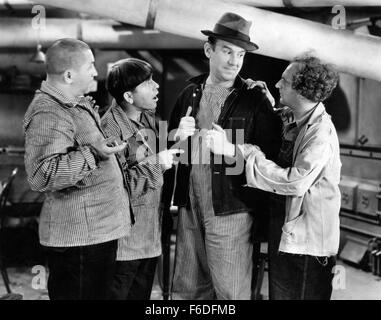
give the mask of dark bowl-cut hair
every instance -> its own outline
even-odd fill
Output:
[[[46,53],[46,71],[48,75],[54,75],[61,74],[70,69],[76,69],[80,68],[83,64],[84,52],[91,49],[86,43],[80,40],[69,38],[64,38],[56,41],[49,47]]]
[[[312,56],[302,56],[294,59],[291,63],[298,63],[300,66],[293,76],[292,83],[292,88],[305,98],[313,102],[321,102],[327,99],[331,94],[337,85],[339,78],[338,72],[331,65],[322,63],[320,59]]]
[[[112,65],[107,77],[106,82],[106,87],[109,92],[115,99],[117,103],[121,103],[124,99],[123,96],[126,91],[132,91],[140,84],[147,80],[152,76],[153,72],[152,66],[148,63],[142,60],[134,58],[128,58],[119,61]]]

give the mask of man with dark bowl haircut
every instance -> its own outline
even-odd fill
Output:
[[[339,186],[341,165],[339,143],[335,128],[322,102],[330,96],[338,81],[338,73],[330,66],[311,56],[304,56],[291,62],[276,85],[280,94],[280,102],[292,109],[295,119],[294,127],[298,130],[289,167],[280,166],[268,159],[259,146],[251,144],[233,145],[227,140],[225,131],[217,125],[207,133],[207,143],[214,153],[232,157],[236,152],[245,159],[246,175],[248,186],[285,196],[285,220],[282,229],[278,255],[271,266],[273,274],[273,286],[272,299],[283,300],[327,300],[331,298],[332,289],[333,269],[339,246],[340,230],[339,216],[340,204],[340,195]]]
[[[47,77],[36,94],[25,115],[24,123],[25,137],[25,163],[29,184],[33,190],[45,193],[46,197],[41,213],[39,227],[40,243],[46,248],[49,271],[48,286],[49,298],[53,300],[107,299],[113,274],[118,239],[129,234],[131,222],[129,198],[121,169],[114,153],[123,150],[126,144],[114,145],[113,138],[107,140],[101,129],[99,116],[91,100],[85,96],[97,75],[92,51],[86,43],[73,39],[62,39],[53,43],[46,53],[47,60],[46,65]]]

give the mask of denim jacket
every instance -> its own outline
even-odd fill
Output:
[[[144,127],[140,126],[141,131],[137,129],[119,105],[113,105],[105,114],[102,118],[102,127],[107,136],[116,138],[118,142],[123,141],[127,141],[127,146],[122,152],[118,153],[118,157],[122,165],[125,176],[130,186],[130,198],[135,219],[135,223],[132,227],[131,234],[127,237],[122,238],[118,240],[117,261],[123,261],[154,257],[160,255],[162,250],[161,245],[161,206],[160,208],[161,189],[163,182],[163,170],[156,157],[156,138],[158,133],[155,124],[154,117],[146,113],[142,115],[144,122]],[[150,129],[146,133],[151,133],[155,137],[149,137],[150,147],[144,148],[145,152],[142,159],[137,154],[137,150],[142,147],[144,138],[139,134],[144,135],[144,129]]]
[[[279,250],[288,253],[318,256],[332,256],[337,254],[339,246],[340,225],[339,221],[340,197],[339,186],[341,165],[339,143],[335,128],[323,105],[319,104],[313,112],[307,122],[301,127],[294,146],[292,168],[281,168],[271,161],[266,159],[265,155],[255,146],[244,145],[239,147],[247,162],[246,167],[247,186],[257,188],[286,196],[286,218],[283,226]]]
[[[238,76],[234,82],[233,89],[223,106],[217,123],[225,129],[243,129],[244,135],[244,142],[256,144],[262,148],[269,159],[276,159],[279,152],[281,140],[281,120],[274,112],[266,96],[257,88],[248,91],[243,80]],[[212,188],[213,206],[215,215],[225,215],[253,211],[260,213],[267,208],[267,196],[265,192],[242,187],[246,181],[244,173],[244,164],[242,160],[242,171],[238,166],[236,171],[231,169],[234,165],[222,157],[221,161],[215,161],[211,163],[212,169]],[[187,206],[189,202],[189,178],[191,167],[191,153],[190,138],[184,142],[183,148],[185,152],[183,158],[188,157],[188,162],[179,163],[176,176],[176,184],[174,170],[166,171],[163,195],[164,203],[169,204],[175,184],[173,204],[179,206]],[[188,107],[192,107],[191,116],[195,117],[199,109],[199,105],[202,94],[202,88],[207,78],[207,73],[188,80],[190,84],[182,91],[178,98],[170,119],[169,131],[178,127],[181,119],[186,114]]]

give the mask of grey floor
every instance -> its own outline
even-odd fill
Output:
[[[348,265],[338,260],[338,268],[335,273],[335,277],[332,284],[334,288],[332,298],[334,300],[381,300],[381,278]],[[48,296],[45,282],[47,274],[41,266],[34,269],[30,268],[8,268],[9,275],[13,292],[22,294],[24,300],[48,300]],[[161,273],[160,267],[158,270],[152,292],[151,300],[162,300],[162,291],[158,279]],[[261,293],[265,301],[268,297],[267,290],[268,290],[267,277],[267,272],[265,272]],[[0,296],[6,293],[2,279],[0,279]],[[173,257],[173,249],[172,254]]]

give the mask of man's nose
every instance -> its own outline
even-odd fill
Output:
[[[278,81],[275,85],[276,88],[280,89],[280,82],[282,81]]]
[[[233,65],[237,65],[238,63],[238,59],[240,59],[236,56],[238,55],[233,54],[230,56],[229,63]]]

